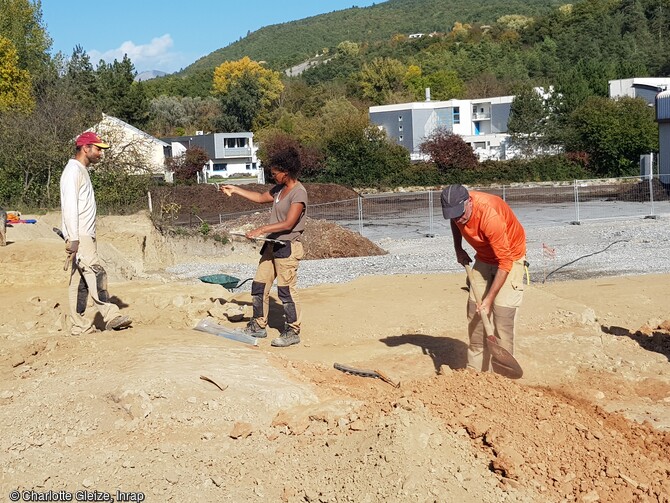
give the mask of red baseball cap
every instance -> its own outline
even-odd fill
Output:
[[[76,138],[76,146],[83,146],[91,144],[100,147],[98,148],[106,149],[111,146],[100,139],[98,135],[93,132],[85,132]]]

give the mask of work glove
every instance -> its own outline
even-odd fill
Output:
[[[79,243],[78,239],[73,241],[67,241],[66,244],[66,251],[68,254],[72,254],[77,252],[78,250]]]

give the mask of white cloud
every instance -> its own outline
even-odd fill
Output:
[[[92,50],[88,53],[93,64],[96,65],[99,60],[103,60],[109,64],[115,60],[121,61],[126,53],[138,72],[149,70],[159,70],[169,72],[173,72],[188,64],[184,64],[184,57],[181,53],[171,51],[174,43],[172,38],[168,33],[160,37],[153,38],[150,43],[138,45],[131,41],[126,41],[122,43],[120,47],[103,52]]]

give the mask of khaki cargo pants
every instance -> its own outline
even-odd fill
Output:
[[[522,302],[524,289],[525,257],[515,261],[503,286],[496,297],[493,306],[492,321],[495,328],[495,334],[499,341],[500,345],[513,354],[514,348],[515,326],[519,308]],[[470,343],[468,349],[468,366],[480,371],[488,371],[490,366],[490,355],[485,343],[485,331],[481,317],[476,311],[476,301],[471,288],[467,305],[468,330]],[[488,264],[477,260],[472,269],[472,279],[480,295],[485,296],[491,285],[498,269],[496,265]]]
[[[95,239],[89,236],[80,236],[79,247],[76,257],[77,266],[72,266],[68,291],[70,311],[71,331],[72,335],[77,335],[91,331],[93,327],[93,318],[84,316],[84,312],[88,298],[82,298],[82,294],[88,290],[88,295],[93,302],[94,306],[101,314],[104,320],[105,324],[120,315],[120,311],[117,305],[109,302],[109,296],[107,292],[107,275],[100,262]],[[82,279],[86,284],[82,286]]]
[[[299,262],[304,256],[303,244],[297,241],[287,243],[283,246],[278,244],[267,243],[262,250],[262,255],[251,288],[253,308],[253,317],[261,328],[267,327],[268,318],[270,290],[275,279],[277,280],[277,286],[278,296],[283,305],[286,324],[299,333],[301,321],[301,308],[297,288],[297,273]]]

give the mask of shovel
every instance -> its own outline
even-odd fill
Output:
[[[274,243],[285,245],[287,241],[284,241],[276,239],[263,237],[258,237],[248,238],[244,233],[236,232],[230,232],[230,236],[244,237],[248,239]]]
[[[511,379],[517,379],[522,377],[523,371],[518,362],[513,355],[499,344],[498,340],[494,334],[494,327],[487,313],[480,313],[484,326],[486,337],[486,343],[492,357],[491,365],[494,372]],[[468,278],[470,287],[478,305],[481,305],[482,299],[473,281],[471,267],[467,264],[464,265]]]

